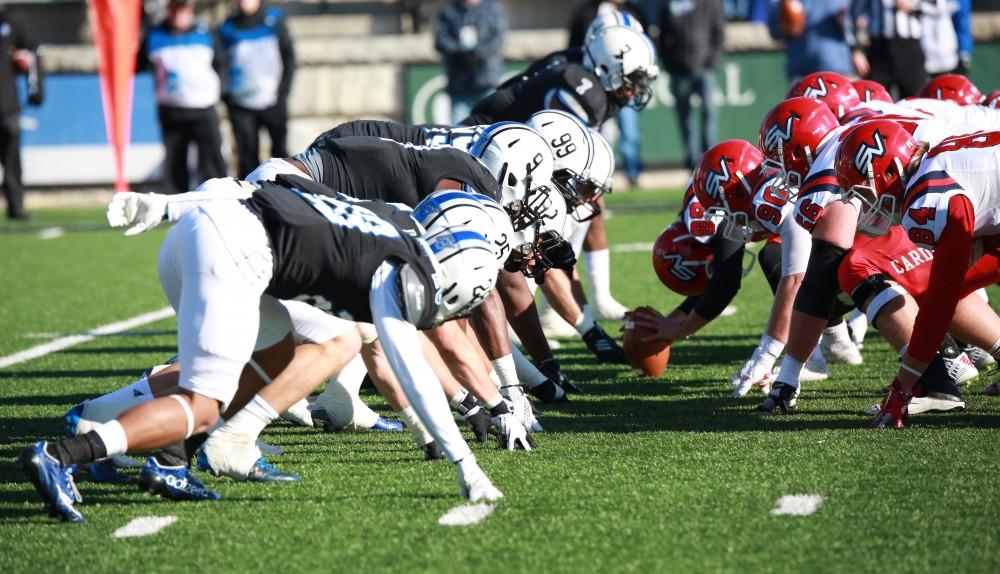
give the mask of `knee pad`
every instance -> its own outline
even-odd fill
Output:
[[[804,279],[797,295],[793,306],[794,310],[816,317],[825,319],[829,318],[833,309],[839,289],[838,273],[841,260],[846,256],[848,250],[821,239],[812,239],[812,249]]]

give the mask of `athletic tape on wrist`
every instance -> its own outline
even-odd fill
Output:
[[[184,411],[187,421],[186,433],[184,438],[186,439],[193,435],[195,423],[192,409],[187,400],[182,396],[178,394],[170,394],[169,397],[177,401],[181,406]]]

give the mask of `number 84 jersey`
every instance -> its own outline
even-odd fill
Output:
[[[912,242],[923,247],[933,248],[939,241],[949,219],[948,209],[952,198],[960,194],[968,199],[974,210],[974,237],[1000,235],[1000,130],[955,136],[943,140],[926,154],[917,170],[908,180],[902,203],[902,224]]]

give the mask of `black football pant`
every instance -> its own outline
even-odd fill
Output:
[[[270,107],[262,110],[254,110],[233,104],[228,105],[229,118],[232,126],[238,157],[238,167],[239,177],[243,178],[256,168],[261,161],[259,147],[259,132],[261,128],[266,128],[271,142],[270,157],[284,158],[288,156],[287,147],[287,103],[283,100]]]
[[[928,79],[924,66],[924,54],[919,40],[899,38],[886,39],[882,38],[872,38],[867,54],[871,70],[867,78],[879,82],[889,90],[896,89],[896,97],[900,99],[916,95]]]
[[[182,193],[193,189],[192,183],[196,184],[207,179],[226,176],[226,165],[223,157],[219,118],[214,108],[175,108],[163,106],[158,108],[160,125],[165,151],[163,175],[165,193]],[[198,179],[192,182],[188,167],[188,148],[191,143],[196,145],[198,160]]]
[[[15,112],[4,116],[0,122],[0,158],[4,171],[3,189],[7,202],[7,217],[17,217],[23,215],[24,211],[23,204],[23,194],[22,173],[20,149],[19,114]]]

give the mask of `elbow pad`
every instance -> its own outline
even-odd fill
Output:
[[[849,251],[824,240],[814,238],[807,268],[804,278],[793,305],[794,310],[825,320],[829,318],[833,310],[837,295],[840,288],[838,274],[840,263]]]

